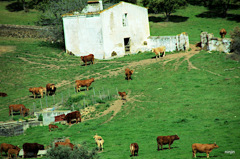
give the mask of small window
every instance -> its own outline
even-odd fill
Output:
[[[123,18],[123,22],[122,20],[123,26],[127,26],[128,25],[127,22],[128,24],[127,19],[127,13],[124,13]]]

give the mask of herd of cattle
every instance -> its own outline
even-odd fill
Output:
[[[196,143],[192,144],[192,154],[196,159],[196,153],[206,153],[207,157],[208,158],[209,158],[209,154],[214,148],[218,148],[219,147],[216,143],[212,144],[203,144]],[[36,143],[24,143],[22,147],[23,147],[23,156],[24,158],[29,157],[29,153],[34,155],[33,156],[37,158],[38,151],[40,150],[44,150],[44,145],[43,145]],[[21,149],[17,146],[11,145],[13,144],[2,143],[0,146],[1,158],[2,156],[2,152],[5,152],[8,156],[8,158],[12,158],[12,156],[18,157],[20,150]],[[158,151],[160,150],[159,147],[161,144],[161,150],[163,150],[163,145],[168,145],[170,150],[171,149],[170,145],[171,146],[175,140],[179,140],[180,138],[176,135],[173,135],[169,136],[158,136],[157,139]],[[69,139],[67,139],[63,142],[56,142],[54,143],[55,147],[62,146],[70,147],[72,151],[75,147],[79,147],[82,145],[75,145],[71,143]],[[94,138],[99,151],[102,150],[103,152],[103,147],[104,141],[102,137],[96,134],[93,138]],[[139,149],[139,145],[137,143],[133,143],[131,144],[130,145],[130,151],[131,155],[129,156],[138,156]],[[49,131],[51,131],[50,128],[50,124],[49,127]]]
[[[30,91],[35,99],[37,95],[41,95],[42,99],[44,92],[47,96],[51,95],[55,95],[56,91],[56,84],[48,83],[45,88],[43,87],[39,87],[29,88],[29,93]],[[205,144],[194,143],[192,146],[192,151],[193,157],[196,157],[196,153],[206,153],[209,159],[209,154],[214,148],[218,148],[218,145],[214,144]],[[22,147],[24,152],[23,157],[27,157],[27,153],[33,153],[36,158],[39,150],[44,150],[44,146],[40,144],[36,143],[24,143]],[[174,141],[181,139],[176,135],[169,136],[158,136],[157,138],[158,152],[161,144],[161,148],[163,151],[163,145],[168,145],[170,150]],[[8,153],[8,158],[12,158],[12,155],[18,156],[20,149],[18,146],[10,145],[12,144],[2,143],[0,146],[1,157],[3,152]],[[14,112],[20,112],[24,116],[29,113],[29,109],[28,109],[22,104],[14,104],[9,106],[9,115]],[[89,86],[94,82],[94,78],[84,80],[75,80],[75,92],[79,92],[81,87],[87,87],[87,90],[89,90]],[[63,116],[62,119],[67,121],[68,124],[71,125],[72,120],[76,118],[76,123],[81,122],[81,115],[79,111],[75,111]],[[104,141],[102,137],[96,134],[93,138],[95,139],[95,142],[98,147],[99,151],[104,149],[103,148]],[[130,146],[130,150],[131,156],[138,156],[139,149],[139,145],[136,143],[131,143]],[[165,56],[166,47],[162,46],[157,48],[153,48],[152,51],[153,52],[160,58],[160,55]],[[90,54],[86,56],[81,56],[82,61],[84,62],[86,66],[89,61],[94,65],[94,54]],[[65,140],[65,142],[56,142],[54,147],[63,146],[69,146],[73,151],[74,146],[69,140]],[[125,70],[126,80],[132,80],[131,76],[134,71],[127,68]],[[52,124],[48,124],[49,132],[51,132],[53,128],[57,130],[58,126]],[[122,100],[126,100],[126,92],[118,92]],[[1,96],[5,97],[8,94],[4,93],[1,93]],[[224,29],[222,34],[220,35],[224,35]]]

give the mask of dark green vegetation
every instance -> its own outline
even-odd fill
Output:
[[[97,119],[88,120],[73,126],[56,124],[61,128],[50,132],[47,126],[29,128],[23,135],[12,137],[0,137],[0,141],[22,146],[26,142],[37,142],[41,144],[49,145],[54,138],[68,136],[73,144],[86,142],[87,146],[91,149],[96,147],[93,137],[97,132],[105,140],[104,151],[98,155],[105,159],[125,159],[130,157],[129,144],[137,141],[140,149],[138,158],[150,159],[159,158],[191,158],[192,154],[191,149],[191,143],[217,143],[219,148],[210,153],[210,157],[226,159],[240,158],[239,136],[240,126],[239,106],[240,102],[240,67],[239,62],[227,59],[225,54],[216,52],[210,54],[203,51],[189,59],[197,69],[188,70],[188,62],[181,57],[168,61],[171,54],[167,53],[166,58],[157,62],[153,59],[144,65],[135,66],[145,59],[151,59],[154,55],[150,52],[131,55],[109,61],[105,60],[96,61],[96,65],[82,66],[79,57],[68,56],[56,45],[51,45],[41,40],[5,38],[0,38],[0,47],[10,51],[0,52],[0,80],[0,90],[7,93],[8,97],[0,99],[0,121],[6,121],[12,118],[8,116],[8,105],[22,103],[32,110],[33,105],[40,109],[40,98],[36,99],[31,98],[27,88],[32,87],[44,86],[49,82],[59,85],[54,101],[64,109],[71,109],[71,104],[81,103],[76,107],[81,109],[82,96],[93,95],[93,90],[109,90],[112,95],[116,94],[116,87],[120,91],[127,91],[129,100],[121,107],[121,111],[110,121],[104,124],[112,115],[111,113]],[[170,19],[170,23],[162,22],[162,16],[150,15],[151,35],[174,35],[184,31],[189,34],[191,43],[198,42],[200,31],[213,32],[215,36],[219,36],[219,30],[224,27],[228,32],[240,23],[235,20],[216,18],[197,17],[206,10],[204,7],[189,6],[186,10],[178,10]],[[157,151],[156,137],[162,135],[175,135],[179,136],[180,140],[174,142],[171,150]],[[79,79],[86,79],[92,77],[97,78],[88,92],[74,93],[74,80]],[[90,117],[94,118],[98,113],[109,108],[117,98],[112,98],[96,105],[96,112],[91,113]],[[125,81],[124,68],[131,64],[134,72],[132,81]],[[54,102],[53,96],[49,96],[47,105],[52,106]],[[46,106],[46,96],[41,100],[44,108]],[[231,12],[239,16],[239,9]],[[224,153],[233,150],[234,154]],[[197,154],[197,156],[207,156],[204,154]],[[62,102],[62,95],[65,100]],[[16,120],[20,115],[16,115]]]

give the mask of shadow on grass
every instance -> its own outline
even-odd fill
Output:
[[[175,15],[173,15],[169,17],[169,22],[171,22],[178,23],[187,21],[189,18],[190,17],[186,17]],[[156,23],[161,22],[166,22],[166,19],[158,16],[149,16],[149,21]]]
[[[156,150],[160,151],[168,150],[170,149],[168,147],[164,147],[163,150],[161,149],[161,145],[159,150],[158,149]],[[170,150],[178,148],[180,147],[171,147],[172,148]]]
[[[200,14],[196,15],[196,17],[205,18],[223,18],[222,15],[216,12],[212,11],[208,11],[204,12]],[[240,22],[240,15],[236,14],[227,14],[226,17],[227,20],[233,21]]]

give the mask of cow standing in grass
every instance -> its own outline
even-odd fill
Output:
[[[173,144],[174,140],[179,140],[180,138],[176,135],[172,135],[170,136],[158,136],[157,138],[158,150],[159,152],[159,147],[161,144],[161,148],[163,151],[163,145],[169,144],[167,145],[169,145],[169,149],[171,149],[171,144]]]
[[[85,63],[85,66],[88,64],[86,63],[90,61],[93,65],[94,63],[94,55],[92,54],[90,54],[86,56],[81,56],[81,60]]]
[[[159,59],[162,53],[163,58],[165,56],[166,48],[165,46],[159,46],[161,47],[153,48],[152,47],[152,52],[154,52],[156,56],[156,60],[158,55]]]
[[[207,158],[209,158],[209,153],[215,148],[219,148],[219,147],[216,143],[212,144],[204,144],[195,143],[193,144],[192,145],[193,158],[194,156],[196,159],[196,153],[205,153],[207,154]]]
[[[7,154],[9,149],[17,149],[17,146],[11,145],[13,144],[2,143],[0,146],[0,150],[1,156],[2,158],[2,152],[5,152]]]
[[[40,144],[36,143],[24,143],[23,146],[24,158],[26,158],[28,153],[33,153],[35,158],[37,158],[38,151],[40,150],[44,150],[44,146]]]
[[[138,155],[139,147],[137,143],[132,143],[131,145],[130,143],[130,148],[131,156],[135,156],[135,153],[137,157]]]
[[[56,90],[55,84],[49,83],[46,85],[46,94],[48,97],[51,93],[51,95],[55,94]]]
[[[86,85],[87,89],[87,92],[89,90],[89,86],[93,83],[91,82],[94,82],[94,78],[90,78],[92,79],[82,80],[76,80],[75,83],[75,90],[76,92],[80,92],[81,87],[85,87]]]
[[[131,79],[132,81],[131,75],[132,75],[134,71],[129,69],[130,68],[126,68],[125,71],[126,79],[129,80]]]
[[[81,122],[81,115],[79,111],[76,111],[68,113],[64,118],[63,116],[64,121],[65,119],[70,126],[71,124],[71,120],[76,119],[76,124],[79,122],[77,121]]]
[[[11,113],[16,112],[21,112],[19,113],[23,115],[21,116],[25,116],[27,114],[28,116],[29,112],[29,108],[28,110],[23,104],[12,104],[14,105],[9,105],[9,115],[10,117]]]

